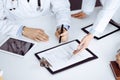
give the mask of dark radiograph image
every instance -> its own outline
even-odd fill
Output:
[[[15,54],[17,54],[23,56],[32,48],[34,44],[32,43],[26,42],[21,40],[10,38],[1,46],[0,45],[0,49],[3,50],[14,53]]]

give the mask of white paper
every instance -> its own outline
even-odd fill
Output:
[[[89,53],[89,52],[85,50],[81,53],[79,53],[75,55],[73,55],[73,51],[77,48],[78,44],[76,41],[70,43],[69,44],[65,44],[65,45],[55,48],[45,52],[38,54],[41,59],[42,57],[46,58],[48,62],[53,66],[49,68],[52,69],[50,70],[54,71],[58,70],[73,64],[81,61],[93,56],[93,55]]]
[[[105,35],[118,29],[118,28],[110,24],[109,23],[103,33],[99,34],[100,35],[96,35],[96,37],[100,37]],[[92,27],[92,26],[85,29],[88,31],[90,31]]]

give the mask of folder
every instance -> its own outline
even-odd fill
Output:
[[[75,39],[77,40],[74,40],[64,43],[58,45],[42,51],[35,53],[36,58],[40,61],[42,57],[43,59],[43,57],[53,66],[51,66],[47,68],[46,69],[52,74],[58,73],[69,69],[76,66],[80,65],[98,58],[91,50],[87,49],[85,50],[81,53],[79,53],[75,55],[73,55],[73,51],[76,49],[80,42],[78,41],[80,40]]]
[[[112,61],[110,62],[110,66],[111,68],[113,73],[116,80],[120,80],[120,69],[117,63],[115,62],[117,61]]]

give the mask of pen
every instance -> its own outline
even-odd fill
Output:
[[[62,23],[61,31],[60,34],[64,33],[63,32],[63,28],[64,28]],[[60,44],[61,42],[61,40],[62,36],[60,36],[59,41]]]

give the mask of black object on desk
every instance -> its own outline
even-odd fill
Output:
[[[103,35],[98,37],[99,36],[94,36],[95,39],[99,40],[108,36],[116,32],[120,31],[120,25],[115,22],[115,21],[111,19],[109,23],[110,24],[114,27],[116,28],[116,29]],[[89,34],[89,31],[87,29],[93,26],[93,24],[91,24],[87,26],[82,28],[81,31],[82,29],[85,33]]]
[[[112,70],[115,78],[117,79],[115,80],[120,80],[120,69],[117,63],[115,62],[117,61],[111,61],[110,64]]]
[[[0,50],[7,51],[7,52],[11,52],[11,53],[23,56],[32,48],[34,44],[29,42],[24,41],[12,38],[9,38],[8,40],[3,43],[0,47]]]
[[[62,23],[60,34],[62,34],[64,30],[64,27]],[[62,36],[60,36],[59,41],[60,44],[61,42]]]
[[[60,68],[53,71],[53,69],[49,67],[47,68],[48,67],[44,67],[52,74],[53,74],[64,71],[65,70],[66,70],[79,65],[82,64],[83,64],[90,61],[98,58],[93,52],[88,49],[84,50],[86,51],[88,55],[92,55],[82,60],[77,59],[79,60],[75,62],[74,61],[68,65],[65,65],[65,67],[60,67]],[[79,44],[80,43],[79,40],[74,40],[67,42],[53,47],[39,52],[35,53],[35,55],[39,62],[41,60],[42,56],[39,55],[45,55],[43,54],[47,55],[46,54],[51,56],[50,52],[51,53],[50,51],[53,50],[54,53],[51,54],[53,55],[57,53],[58,54],[62,53],[62,51],[57,51],[60,52],[60,53],[55,52],[54,50],[58,49],[59,50],[61,46],[64,50],[66,50],[65,47],[70,44],[74,43]],[[52,61],[48,59],[47,61],[50,62],[48,61]],[[54,65],[51,64],[53,68]],[[61,57],[59,55],[56,56]],[[55,63],[58,64],[60,63]],[[74,50],[73,49],[73,51],[74,51]],[[71,51],[71,53],[72,53],[72,52]],[[84,54],[84,53],[83,52],[83,54]],[[57,58],[56,57],[56,59],[57,59]],[[62,57],[62,59],[63,59],[63,58]],[[54,61],[53,60],[53,62],[54,62]]]

